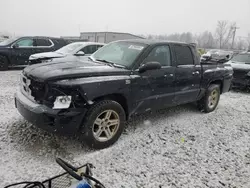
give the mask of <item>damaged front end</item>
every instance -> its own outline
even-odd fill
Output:
[[[15,103],[18,110],[23,117],[32,123],[44,129],[49,131],[60,132],[71,134],[75,134],[80,130],[82,122],[88,107],[87,99],[84,98],[84,95],[77,86],[72,86],[62,87],[52,83],[40,81],[33,78],[22,75],[21,78],[21,85],[20,90],[16,93],[15,98]]]

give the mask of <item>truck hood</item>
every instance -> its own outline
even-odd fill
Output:
[[[246,70],[250,71],[250,64],[247,64],[243,62],[230,61],[225,64],[230,64],[231,65],[233,69],[244,70]]]
[[[45,53],[40,53],[34,54],[29,57],[29,60],[32,60],[30,61],[34,60],[43,59],[58,58],[65,57],[66,55],[67,54],[62,54],[55,52],[43,52]]]
[[[129,75],[130,71],[129,70],[120,68],[112,67],[103,63],[99,63],[91,61],[70,61],[68,62],[56,62],[46,63],[36,64],[29,66],[24,69],[23,74],[36,80],[43,81],[52,81],[58,80],[75,78],[92,77],[100,76],[121,75]]]

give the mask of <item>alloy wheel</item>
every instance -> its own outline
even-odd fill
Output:
[[[95,138],[97,140],[101,142],[105,142],[113,138],[116,134],[120,124],[120,119],[118,114],[113,110],[105,110],[98,115],[93,124],[93,126],[92,131]]]
[[[213,90],[210,94],[208,98],[208,107],[211,109],[215,107],[217,103],[219,98],[219,94],[217,90]]]

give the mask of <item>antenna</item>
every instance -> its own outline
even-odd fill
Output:
[[[233,36],[231,49],[233,49],[234,43],[236,32],[237,28],[238,29],[240,28],[236,26],[231,28],[233,29]]]

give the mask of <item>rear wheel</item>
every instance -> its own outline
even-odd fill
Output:
[[[0,71],[3,71],[8,69],[8,61],[6,57],[1,55],[0,56]]]
[[[105,100],[99,102],[89,109],[89,110],[86,115],[86,119],[84,121],[82,131],[84,135],[84,138],[86,142],[90,147],[98,149],[102,149],[108,147],[117,141],[123,131],[126,119],[126,116],[124,110],[120,104],[114,101],[110,100]]]
[[[220,85],[215,84],[211,84],[208,88],[206,92],[204,97],[199,101],[198,102],[198,107],[200,110],[208,113],[214,111],[217,106],[219,102],[220,96]]]

